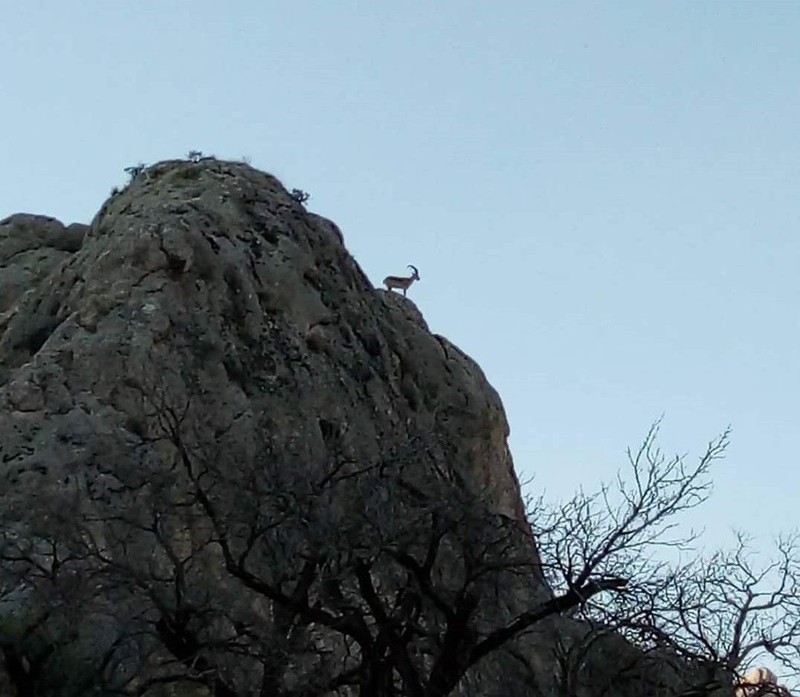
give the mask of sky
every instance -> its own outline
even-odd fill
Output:
[[[800,2],[726,1],[619,2],[426,0],[367,1],[39,0],[3,4],[0,31],[0,218],[23,210],[88,223],[128,165],[182,156],[193,148],[223,158],[242,158],[312,195],[308,207],[340,225],[348,248],[375,284],[414,263],[422,278],[409,292],[433,331],[447,337],[476,359],[503,399],[511,427],[510,443],[520,478],[554,499],[568,497],[579,485],[592,489],[625,466],[625,448],[638,445],[652,421],[663,415],[661,446],[693,458],[729,424],[733,430],[728,457],[716,466],[714,497],[688,523],[704,527],[709,545],[726,542],[732,528],[749,530],[763,540],[800,526],[797,438],[800,371],[798,357],[800,128]]]

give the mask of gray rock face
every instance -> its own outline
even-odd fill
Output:
[[[102,576],[89,564],[75,563],[75,579],[53,582],[58,592],[83,593],[91,613],[68,615],[47,634],[66,637],[60,645],[72,647],[64,660],[85,667],[87,684],[114,670],[118,680],[150,649],[131,640],[103,666],[88,667],[86,655],[105,656],[127,622],[157,633],[176,657],[190,634],[164,623],[161,603],[191,591],[184,579],[203,565],[206,600],[213,581],[220,598],[263,620],[270,612],[256,595],[224,587],[223,560],[214,541],[231,530],[188,518],[183,530],[170,517],[181,507],[206,505],[177,492],[177,481],[194,482],[190,466],[179,477],[182,444],[186,461],[213,443],[216,460],[203,471],[241,481],[241,504],[229,504],[244,517],[253,496],[267,497],[271,489],[248,484],[235,465],[216,466],[233,452],[232,464],[267,456],[301,483],[329,470],[331,461],[372,467],[401,452],[427,472],[439,468],[482,499],[498,516],[526,526],[519,488],[506,442],[508,427],[500,400],[475,362],[447,340],[431,333],[412,301],[374,288],[345,248],[336,225],[303,209],[274,178],[246,165],[214,161],[169,161],[153,166],[105,203],[89,228],[35,216],[16,215],[0,223],[0,501],[10,545],[35,531],[38,536],[26,553],[50,569],[56,556],[44,543],[61,535],[66,555],[87,549],[106,565]],[[0,647],[39,636],[35,618],[43,609],[39,591],[9,566],[0,582]],[[509,613],[546,592],[535,570],[516,589],[509,589],[496,612]],[[130,588],[119,586],[101,602],[109,570],[130,563]],[[242,625],[219,613],[202,631],[232,638]],[[63,670],[33,647],[27,663],[40,656],[44,672]],[[163,582],[166,565],[173,595],[160,596],[153,586]],[[169,511],[159,509],[154,484],[173,504]],[[496,694],[484,686],[466,688],[464,694]],[[242,677],[237,694],[258,694]],[[211,506],[225,497],[210,483]],[[535,548],[527,547],[528,560],[535,566]],[[170,606],[174,623],[183,607]],[[125,686],[135,693],[138,677]]]
[[[238,409],[276,414],[278,429],[313,443],[319,440],[319,420],[353,432],[366,456],[373,456],[390,441],[403,442],[435,433],[481,487],[487,489],[499,512],[523,520],[519,488],[505,440],[509,430],[499,398],[474,361],[442,337],[432,335],[413,303],[374,288],[343,246],[341,232],[327,220],[304,211],[273,178],[241,164],[165,162],[105,204],[89,229],[37,216],[15,215],[0,224],[0,262],[5,264],[0,287],[0,309],[4,309],[0,350],[3,410],[12,423],[25,415],[26,432],[46,430],[53,417],[88,413],[98,406],[124,420],[127,416],[120,392],[126,374],[148,375],[156,355],[177,368],[199,340],[206,351],[203,381],[214,401],[216,425],[224,425]],[[30,457],[36,460],[41,447],[55,464],[65,457],[56,444],[20,442],[18,447],[33,448]]]
[[[79,249],[88,226],[75,224],[66,227],[56,220],[45,216],[17,214],[0,221],[0,327],[4,327],[9,310],[24,292],[31,290],[57,266]]]
[[[0,221],[0,313],[6,313],[23,292],[32,288],[58,264],[68,258],[79,249],[88,226],[76,224],[66,227],[56,220],[50,217],[25,214],[17,214]]]

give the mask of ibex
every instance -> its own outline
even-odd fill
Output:
[[[395,288],[402,289],[404,297],[406,296],[407,288],[416,280],[420,280],[419,271],[413,266],[408,264],[408,268],[412,269],[412,275],[407,277],[397,276],[387,276],[383,281],[388,291]]]

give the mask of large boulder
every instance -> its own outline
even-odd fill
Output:
[[[15,216],[0,225],[0,261],[14,270],[0,291],[0,500],[8,545],[18,551],[0,579],[0,644],[7,664],[18,661],[54,694],[74,694],[112,673],[117,684],[140,690],[142,665],[161,660],[153,675],[164,680],[164,667],[186,655],[187,637],[248,635],[241,627],[273,616],[258,594],[226,581],[225,560],[213,542],[234,526],[186,515],[183,528],[175,522],[186,507],[206,505],[184,493],[194,474],[178,462],[215,449],[202,474],[216,473],[208,493],[244,516],[250,498],[271,494],[246,478],[263,474],[242,464],[267,457],[298,492],[311,479],[330,476],[332,464],[364,473],[402,461],[422,489],[434,472],[519,530],[524,564],[507,587],[495,589],[493,604],[479,608],[486,622],[508,618],[549,593],[539,572],[506,439],[509,430],[499,397],[475,362],[445,338],[432,334],[412,299],[375,289],[346,249],[336,225],[305,210],[274,177],[239,163],[204,160],[199,162],[169,161],[150,167],[105,203],[88,229],[38,217]],[[523,690],[515,660],[509,658],[465,683],[464,694],[505,694],[511,683]],[[337,503],[329,520],[353,515],[379,494],[355,483],[349,503]],[[199,628],[180,623],[187,593],[212,618]],[[30,583],[30,568],[52,571],[48,587]],[[64,565],[58,554],[73,555],[73,577],[54,578]],[[213,665],[227,675],[238,673],[230,653]],[[187,558],[203,570],[197,589],[190,584]],[[47,599],[63,592],[62,614],[55,620]],[[192,670],[208,673],[214,657],[193,658]],[[70,689],[52,687],[65,675],[73,675]],[[391,534],[417,523],[398,519]],[[158,635],[162,645],[148,644],[140,635]],[[263,558],[258,573],[277,574]],[[251,689],[239,670],[240,682],[242,695]],[[234,481],[239,501],[226,499]],[[236,608],[236,618],[224,613],[221,604]],[[345,535],[334,523],[327,536]],[[169,582],[172,596],[154,587]],[[303,639],[329,646],[324,636]],[[231,682],[213,688],[223,695]],[[287,532],[275,544],[289,544]]]
[[[100,402],[107,410],[103,418],[126,416],[117,396],[126,374],[148,374],[156,354],[178,366],[200,340],[207,351],[205,386],[214,397],[216,419],[224,425],[239,408],[275,413],[280,430],[295,429],[299,437],[321,446],[320,420],[351,431],[365,457],[414,437],[435,438],[489,493],[499,512],[523,519],[519,488],[506,442],[508,428],[500,400],[475,362],[443,337],[432,335],[412,301],[375,289],[346,250],[336,225],[303,209],[274,178],[242,164],[168,162],[152,167],[123,193],[107,202],[84,238],[84,228],[36,216],[14,216],[0,224],[0,258],[14,273],[4,274],[0,300],[7,315],[0,340],[7,419],[18,420],[24,412],[27,432],[44,430],[53,419]],[[56,468],[60,458],[53,445],[29,443],[33,460],[44,446]]]
[[[54,267],[68,258],[79,249],[88,226],[80,224],[65,226],[54,218],[38,215],[16,214],[0,221],[0,314],[7,312],[22,293],[35,287],[39,281],[51,272]]]

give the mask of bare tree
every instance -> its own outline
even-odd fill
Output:
[[[748,668],[765,662],[782,667],[788,679],[796,681],[800,671],[800,557],[796,535],[781,537],[768,547],[756,546],[751,538],[739,533],[733,550],[718,551],[688,564],[663,578],[660,587],[639,594],[636,613],[629,612],[623,630],[645,645],[666,648],[688,660],[699,661],[722,668],[730,675],[740,677]]]
[[[601,691],[615,691],[627,680],[645,681],[648,694],[699,696],[730,688],[731,682],[756,660],[779,662],[794,676],[800,667],[800,609],[798,603],[800,564],[796,536],[779,539],[771,556],[753,548],[749,539],[739,534],[735,549],[697,557],[697,534],[676,529],[676,514],[701,504],[710,495],[710,466],[726,452],[728,431],[710,443],[695,465],[687,466],[685,457],[666,458],[656,445],[659,426],[656,422],[639,449],[628,452],[630,472],[594,494],[579,493],[565,504],[547,508],[532,520],[550,585],[555,589],[568,589],[588,576],[628,575],[629,581],[623,593],[596,595],[578,608],[581,629],[566,640],[557,641],[553,651],[560,666],[563,694],[573,697],[588,681]],[[611,642],[620,657],[619,636],[636,648],[627,661],[618,660],[614,670],[604,672],[604,688],[592,667]]]
[[[666,457],[657,445],[660,422],[655,422],[636,451],[628,450],[630,480],[619,473],[614,485],[603,485],[597,493],[587,494],[581,491],[568,501],[554,506],[544,506],[540,499],[531,512],[533,532],[544,560],[545,573],[552,588],[567,590],[584,584],[587,578],[624,577],[651,580],[665,564],[657,558],[659,548],[686,549],[697,536],[693,533],[680,533],[679,515],[702,504],[710,495],[712,484],[710,473],[712,464],[723,456],[728,445],[729,431],[710,442],[695,465],[687,465],[685,456]]]

